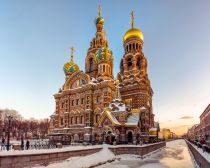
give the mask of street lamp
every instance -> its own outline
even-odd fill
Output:
[[[8,129],[7,142],[7,147],[6,148],[8,152],[9,150],[10,142],[9,144],[10,140],[10,131],[11,121],[13,117],[9,115],[8,117],[7,115],[8,123]]]

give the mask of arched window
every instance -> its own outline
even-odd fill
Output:
[[[128,44],[126,47],[126,51],[128,52]]]
[[[132,70],[132,59],[130,58],[128,58],[127,63],[128,70]]]
[[[139,50],[138,45],[138,43],[136,43],[136,50]]]
[[[139,57],[138,58],[136,63],[136,67],[139,71],[141,67],[141,61]]]
[[[103,72],[105,72],[105,65],[103,65]]]
[[[90,71],[91,73],[94,69],[94,62],[93,58],[90,58],[89,62],[90,66]]]
[[[129,44],[129,50],[131,50],[131,44]]]
[[[80,116],[80,123],[83,124],[84,122],[84,116]]]
[[[135,43],[133,43],[133,50],[135,50]]]

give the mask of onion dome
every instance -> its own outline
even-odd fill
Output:
[[[132,38],[138,38],[142,40],[143,42],[143,34],[139,29],[135,28],[132,28],[128,30],[124,35],[123,40],[124,42],[129,39]]]
[[[71,51],[71,58],[70,62],[65,63],[63,67],[64,72],[66,75],[71,74],[75,72],[79,71],[79,67],[75,62],[74,64],[73,57],[74,48],[72,46]]]
[[[144,38],[143,35],[142,31],[136,28],[134,28],[134,15],[133,10],[131,14],[132,18],[132,28],[127,31],[124,35],[123,40],[124,42],[129,39],[132,38],[137,38],[141,40],[142,42]]]
[[[99,61],[104,61],[102,60],[111,61],[114,59],[113,52],[112,51],[107,48],[109,47],[101,47],[103,48],[99,48],[97,52],[97,57]]]
[[[98,16],[95,21],[96,26],[98,24],[104,24],[104,19],[100,16]]]

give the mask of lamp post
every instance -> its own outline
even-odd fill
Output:
[[[10,141],[10,131],[11,121],[13,117],[11,116],[7,116],[8,120],[8,129],[7,142],[7,148],[6,146],[7,151],[9,151]]]

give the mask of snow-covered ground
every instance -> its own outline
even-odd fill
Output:
[[[143,168],[198,168],[193,158],[188,149],[187,145],[184,140],[177,140],[175,141],[167,142],[166,147],[154,152],[147,155],[142,158],[136,155],[118,155],[116,161],[99,166],[97,167],[102,168],[131,168],[129,167],[136,168],[140,167]]]
[[[72,157],[62,162],[51,164],[48,166],[47,167],[48,168],[59,168],[57,167],[64,168],[71,168],[69,167],[76,168],[87,168],[93,166],[97,166],[95,165],[106,163],[107,161],[111,161],[115,160],[115,155],[109,150],[107,145],[103,145],[103,149],[100,151],[94,154],[89,155],[82,157]],[[46,166],[39,166],[35,168],[46,168],[46,167]]]

